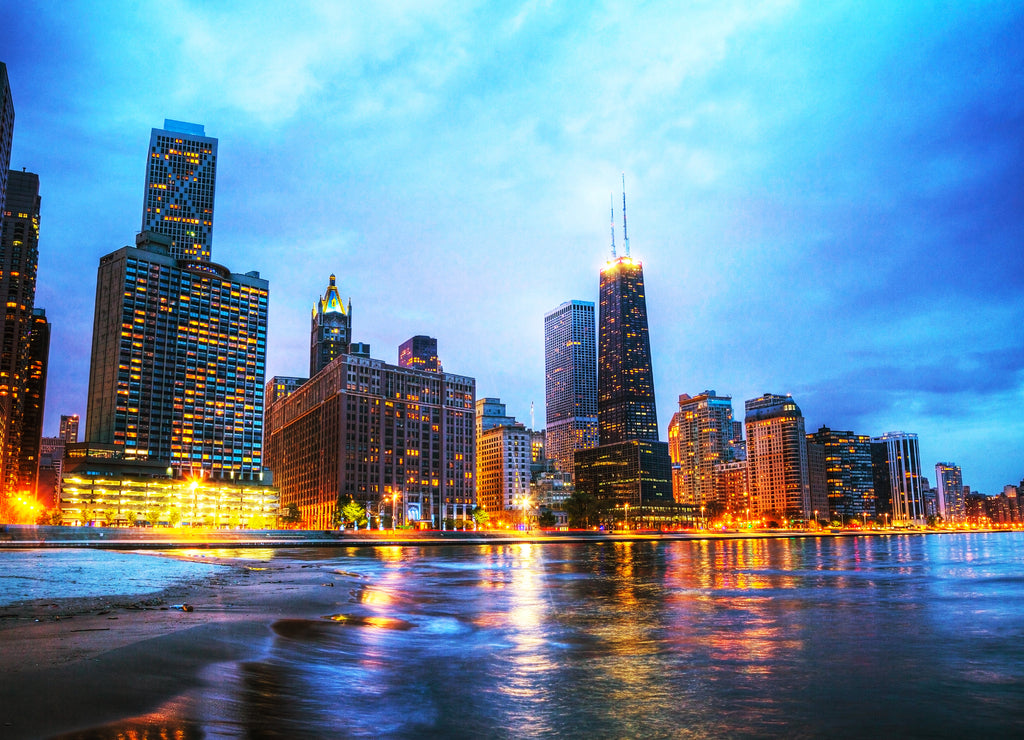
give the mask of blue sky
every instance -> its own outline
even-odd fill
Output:
[[[608,208],[625,172],[632,254],[644,262],[660,425],[663,435],[679,394],[712,389],[731,395],[740,418],[744,400],[765,392],[792,393],[812,430],[822,424],[872,435],[895,429],[918,433],[926,474],[938,460],[959,463],[970,486],[990,494],[1024,477],[1024,136],[1024,6],[1019,3],[861,2],[525,3],[406,2],[340,3],[46,2],[0,2],[16,118],[11,166],[40,173],[43,200],[38,295],[53,325],[46,433],[55,433],[60,413],[85,413],[95,276],[99,257],[133,241],[141,222],[144,167],[150,129],[168,118],[201,123],[220,140],[213,259],[239,273],[257,268],[271,284],[268,374],[301,375],[307,371],[309,311],[334,271],[343,296],[353,298],[355,339],[371,343],[374,356],[394,363],[399,342],[415,334],[435,335],[446,370],[476,377],[478,396],[500,396],[528,424],[531,400],[543,425],[543,314],[567,299],[597,300],[599,268],[609,252]]]

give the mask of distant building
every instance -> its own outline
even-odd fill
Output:
[[[555,462],[558,469],[574,475],[575,450],[594,448],[598,443],[597,396],[597,370],[595,320],[595,305],[591,302],[573,300],[562,304],[544,315],[545,354],[546,452]]]
[[[371,515],[383,514],[389,517],[393,508],[399,523],[440,527],[444,519],[469,517],[474,505],[475,453],[474,422],[475,380],[469,377],[398,367],[373,359],[344,353],[288,395],[277,399],[268,408],[266,456],[284,507],[296,504],[306,525],[323,528],[332,527],[338,507],[351,498],[369,509]]]
[[[53,509],[59,507],[59,497],[63,458],[65,446],[65,440],[60,437],[43,437],[41,440],[39,462],[39,475],[37,489],[37,498],[41,505],[48,509]]]
[[[748,484],[747,463],[745,459],[736,461],[720,463],[715,466],[716,500],[725,506],[721,513],[736,519],[749,519],[750,503],[748,491]]]
[[[78,414],[72,415],[61,415],[60,419],[59,436],[65,443],[70,444],[78,443],[80,419]]]
[[[340,355],[349,353],[352,340],[352,309],[350,300],[347,309],[342,302],[336,284],[336,277],[332,274],[329,279],[329,285],[324,295],[320,297],[313,309],[311,321],[310,365],[310,377],[314,376]]]
[[[747,444],[747,457],[751,504],[754,514],[771,515],[793,519],[807,519],[813,516],[811,502],[804,419],[798,406],[789,395],[765,394],[761,397],[745,401],[745,420]]]
[[[429,336],[417,335],[407,340],[400,345],[399,352],[399,366],[435,372],[442,372],[442,367],[438,357],[437,346],[437,339]]]
[[[289,396],[293,393],[306,382],[308,378],[285,376],[274,376],[266,382],[265,393],[265,405],[267,409],[275,402]]]
[[[824,446],[828,504],[827,510],[830,516],[839,520],[856,517],[873,517],[876,513],[870,437],[852,432],[835,430],[823,425],[818,431],[807,435],[807,440]]]
[[[598,411],[599,447],[575,452],[575,489],[597,496],[603,507],[672,504],[671,467],[667,444],[659,440],[643,272],[641,263],[630,257],[626,226],[624,197],[623,224],[625,256],[616,257],[613,229],[612,257],[601,271],[598,355]]]
[[[900,432],[889,432],[871,440],[871,444],[874,478],[874,487],[879,514],[888,514],[894,522],[912,522],[923,523],[926,517],[922,488],[920,459],[917,435]]]
[[[475,400],[475,431],[478,439],[485,431],[498,426],[511,426],[518,423],[514,417],[507,414],[506,405],[498,398],[486,397]]]
[[[49,342],[49,327],[43,310],[35,307],[40,214],[39,177],[31,172],[6,170],[6,200],[0,223],[0,360],[0,427],[4,432],[3,443],[0,447],[0,491],[35,494],[41,432],[42,406],[45,395],[45,376]]]
[[[127,246],[101,258],[98,272],[85,439],[88,443],[114,445],[128,459],[165,459],[177,475],[188,473],[242,480],[259,480],[263,470],[262,445],[267,316],[269,284],[255,271],[240,275],[212,262],[175,259],[171,254],[170,237],[145,232],[137,237],[135,247]]]
[[[141,231],[162,234],[170,238],[170,256],[181,260],[206,261],[211,260],[218,139],[206,136],[202,125],[165,119],[164,129],[152,128],[146,174],[143,215]]]
[[[958,522],[966,519],[966,503],[961,468],[954,463],[946,463],[940,462],[935,465],[936,483],[936,503],[939,515],[948,521]]]
[[[826,462],[826,450],[825,445],[815,442],[808,434],[806,443],[808,467],[808,479],[810,491],[810,508],[812,515],[816,521],[828,517],[829,508],[827,471]]]
[[[734,461],[734,429],[731,396],[718,397],[714,390],[707,390],[695,397],[685,394],[679,395],[679,409],[674,415],[668,427],[668,448],[671,461],[679,467],[673,470],[673,494],[676,502],[714,508],[716,512],[725,510],[726,502],[718,499],[718,490],[715,471],[717,465]]]

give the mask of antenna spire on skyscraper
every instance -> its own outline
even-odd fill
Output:
[[[627,227],[626,212],[626,200],[625,187],[624,172],[622,175],[623,197],[623,224],[624,236],[623,238],[625,254],[626,258],[630,256],[629,244]]]
[[[610,223],[611,239],[611,253],[612,259],[616,259],[616,253],[614,231],[614,196],[610,192],[610,205],[611,219]]]

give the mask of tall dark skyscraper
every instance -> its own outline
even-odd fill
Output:
[[[45,402],[46,384],[51,328],[43,308],[34,308],[28,347],[28,359],[24,382],[22,413],[21,446],[19,460],[19,477],[22,488],[34,494],[37,488]]]
[[[612,257],[601,272],[598,359],[598,407],[599,447],[576,452],[575,479],[576,487],[595,495],[607,505],[614,502],[633,506],[672,501],[671,468],[667,444],[659,441],[642,264],[630,257],[623,195],[623,218],[624,256],[616,256],[612,228]]]
[[[31,456],[37,465],[40,430],[24,423],[44,390],[34,383],[45,376],[45,367],[38,366],[38,353],[43,350],[39,343],[46,339],[48,349],[48,324],[44,331],[45,314],[38,325],[34,304],[37,272],[40,206],[39,181],[37,174],[14,170],[8,174],[7,194],[0,231],[0,345],[0,421],[5,433],[2,455],[3,483],[5,489],[34,492],[36,473],[26,473],[33,465],[21,465],[23,455]]]
[[[545,315],[544,322],[545,349],[546,455],[554,460],[559,470],[573,474],[576,450],[593,448],[598,445],[597,392],[597,371],[595,325],[595,306],[593,302],[573,300],[562,304]]]
[[[163,234],[172,238],[171,256],[180,259],[207,261],[211,259],[218,139],[207,137],[203,125],[165,119],[164,129],[152,129],[146,177],[143,215],[141,231]]]
[[[341,300],[336,284],[336,276],[332,274],[329,280],[329,285],[324,295],[320,297],[312,312],[310,354],[310,377],[314,376],[338,356],[348,353],[352,341],[351,316],[352,307],[350,301],[347,310]]]
[[[10,159],[15,115],[12,96],[5,63],[0,62],[0,213],[4,212],[5,197]]]

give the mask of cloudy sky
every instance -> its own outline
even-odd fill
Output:
[[[1013,2],[528,2],[513,3],[429,2],[32,2],[0,0],[6,61],[17,111],[11,167],[40,173],[43,202],[37,301],[53,323],[46,434],[54,434],[60,413],[85,413],[95,276],[99,257],[133,241],[140,226],[149,131],[169,118],[200,123],[220,142],[212,259],[239,273],[257,269],[272,285],[267,376],[306,374],[310,309],[333,271],[354,308],[354,338],[371,343],[374,356],[395,363],[398,343],[416,333],[437,336],[445,370],[476,377],[478,396],[500,396],[526,424],[534,402],[538,427],[544,421],[543,314],[568,299],[597,300],[598,272],[609,250],[609,197],[626,177],[631,252],[644,263],[660,423],[663,435],[679,394],[712,389],[732,396],[738,418],[745,400],[767,392],[793,394],[812,431],[822,424],[873,435],[894,429],[918,433],[925,472],[940,460],[961,464],[966,484],[989,494],[1024,477],[1024,8]]]

